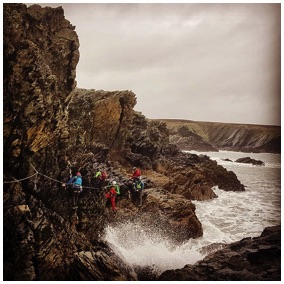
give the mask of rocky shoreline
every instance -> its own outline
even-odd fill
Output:
[[[228,171],[207,157],[184,153],[175,145],[169,143],[169,130],[164,122],[151,121],[135,111],[136,95],[130,91],[112,91],[76,89],[76,66],[79,60],[79,41],[74,27],[64,17],[63,8],[42,8],[38,5],[4,4],[4,53],[3,128],[4,156],[3,217],[3,273],[5,281],[58,281],[87,280],[143,280],[146,274],[129,267],[120,256],[115,255],[110,245],[100,237],[106,225],[137,218],[150,228],[154,217],[177,243],[203,235],[202,225],[195,214],[194,200],[206,200],[218,197],[211,188],[216,185],[223,190],[243,191],[244,187],[233,172]],[[92,177],[99,166],[107,170],[110,180],[116,180],[121,186],[122,191],[116,216],[106,208],[104,195],[92,186]],[[141,167],[146,184],[143,206],[139,208],[129,200],[124,187],[133,166]],[[67,161],[71,161],[71,170],[74,175],[79,169],[83,177],[84,189],[80,196],[78,210],[73,211],[68,192],[62,186],[69,178],[69,169]]]
[[[208,255],[202,260],[193,265],[186,265],[184,268],[175,270],[169,270],[161,274],[157,280],[164,281],[221,281],[279,281],[281,278],[281,227],[279,226],[265,228],[260,237],[250,238],[246,238],[240,241],[230,244],[213,254]]]

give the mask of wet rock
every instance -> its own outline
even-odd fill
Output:
[[[209,255],[194,265],[186,265],[183,269],[170,270],[166,271],[159,276],[157,280],[178,281],[264,281],[280,281],[281,277],[281,226],[267,227],[259,237],[251,238],[246,238],[238,242],[228,245],[223,249]]]
[[[256,160],[249,157],[243,157],[238,159],[234,162],[240,163],[244,163],[248,164],[257,165],[264,166],[265,164],[264,162],[260,160]]]
[[[235,174],[231,171],[226,170],[223,166],[218,165],[216,161],[210,160],[208,156],[191,154],[187,153],[182,153],[182,156],[174,159],[180,165],[184,167],[176,166],[175,167],[173,162],[168,168],[171,173],[171,178],[169,182],[163,186],[164,188],[173,193],[181,194],[187,198],[193,200],[207,200],[218,197],[213,190],[213,186],[217,186],[221,189],[227,191],[245,191],[244,185],[240,183]]]
[[[224,160],[222,161],[232,162],[233,162],[233,161],[227,158],[221,160]]]
[[[123,198],[119,197],[118,206],[118,210],[116,213],[110,212],[111,218],[109,219],[109,223],[114,225],[121,224],[130,220],[133,224],[138,223],[142,225],[145,232],[148,232],[150,236],[153,232],[161,236],[165,236],[174,242],[181,243],[191,238],[196,238],[202,236],[203,232],[202,226],[195,213],[195,206],[191,201],[184,199],[182,195],[172,194],[161,188],[149,188],[144,190],[143,204],[140,208],[138,205],[139,203],[134,200],[128,199],[128,195]]]
[[[133,281],[138,280],[136,274],[133,269],[129,267],[126,263],[123,263],[121,259],[117,257],[113,254],[111,255],[104,250],[106,249],[101,249],[97,251],[82,251],[75,254],[75,258],[70,271],[71,279],[77,281]],[[123,267],[125,274],[121,274],[121,267]]]

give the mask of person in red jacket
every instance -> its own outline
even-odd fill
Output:
[[[113,182],[112,186],[110,188],[109,193],[108,191],[105,195],[107,199],[107,206],[110,202],[112,209],[113,212],[117,211],[117,209],[115,203],[117,192],[116,193],[116,188],[114,182]]]
[[[131,179],[133,179],[135,182],[135,180],[139,180],[140,176],[141,176],[141,172],[138,168],[134,167],[133,169],[133,173]]]

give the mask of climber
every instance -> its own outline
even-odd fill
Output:
[[[131,178],[132,179],[135,181],[141,176],[141,172],[137,167],[133,167],[133,172]]]
[[[108,176],[107,175],[106,171],[102,171],[99,180],[100,178],[100,182],[99,185],[100,183],[100,188],[103,188],[105,186],[107,179]]]
[[[79,195],[82,191],[82,177],[80,172],[77,172],[76,175],[71,178],[65,185],[65,183],[61,186],[65,186],[71,184],[72,184],[72,203],[73,209],[79,208],[77,206]]]
[[[109,183],[110,184],[105,187],[108,188],[112,188],[112,186],[115,190],[117,195],[120,195],[120,187],[117,183],[116,181],[111,181],[113,182]]]
[[[124,188],[128,195],[128,198],[129,200],[134,198],[134,182],[130,177],[130,179],[124,182]]]
[[[99,188],[100,183],[101,171],[102,170],[98,169],[97,170],[94,176],[93,175],[92,183],[93,187],[97,188],[98,186]]]
[[[142,200],[143,194],[144,184],[141,178],[141,176],[138,178],[137,178],[134,184],[134,189],[136,194],[138,194],[139,203],[138,206],[141,207],[142,205]]]
[[[114,182],[113,180],[112,185],[115,187],[116,195],[117,193],[116,198],[116,204],[118,204],[120,200],[120,187],[115,180]]]
[[[109,202],[111,204],[113,212],[116,212],[117,210],[115,203],[117,195],[117,194],[121,194],[120,193],[119,188],[115,181],[113,181],[110,185],[105,188],[109,188],[109,190],[105,195],[107,199],[107,201],[106,205],[109,206]],[[117,192],[117,187],[118,189],[118,191]]]
[[[107,175],[106,171],[102,171],[102,173],[100,169],[98,169],[94,177],[94,187],[99,187],[99,189],[102,189],[105,185],[107,179]]]

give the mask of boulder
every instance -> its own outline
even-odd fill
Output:
[[[182,195],[172,194],[161,188],[148,188],[144,190],[145,192],[143,198],[143,204],[140,208],[137,201],[128,199],[128,195],[119,198],[118,205],[118,210],[115,215],[115,218],[110,218],[108,223],[115,225],[130,221],[134,223],[132,224],[138,223],[143,225],[144,231],[149,231],[150,235],[154,230],[155,234],[159,234],[166,236],[174,242],[181,243],[191,238],[196,238],[202,236],[203,232],[202,226],[195,213],[195,206],[191,201],[184,199]],[[108,213],[112,216],[112,212]]]
[[[192,200],[208,200],[217,197],[212,188],[216,186],[225,191],[244,191],[245,189],[243,184],[241,184],[236,175],[231,171],[226,170],[225,168],[217,164],[217,162],[212,160],[207,156],[203,155],[198,155],[187,153],[182,153],[182,155],[174,159],[177,163],[172,162],[168,167],[168,169],[171,174],[171,178],[168,183],[164,185],[164,188],[173,193],[181,194],[185,197]]]
[[[210,254],[202,260],[193,265],[186,265],[183,269],[169,270],[164,272],[155,280],[164,281],[281,281],[281,227],[279,226],[265,228],[260,237],[250,238],[246,238],[240,241],[228,245],[224,248],[212,254]]]
[[[244,163],[248,164],[257,165],[264,166],[265,164],[264,162],[260,160],[256,160],[249,157],[243,157],[238,159],[234,162],[240,163]]]

